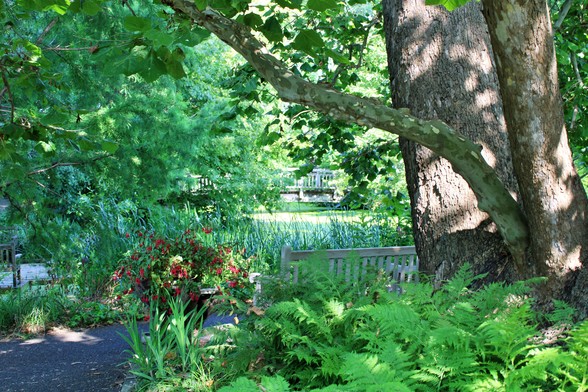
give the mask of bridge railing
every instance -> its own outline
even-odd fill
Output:
[[[281,180],[282,188],[289,190],[314,190],[318,191],[325,190],[332,191],[336,189],[334,182],[335,178],[335,174],[332,170],[315,168],[305,176],[298,179],[295,177],[294,173],[296,169],[287,169]]]

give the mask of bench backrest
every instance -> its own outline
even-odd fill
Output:
[[[335,275],[345,275],[346,281],[357,280],[361,275],[366,274],[368,270],[381,270],[390,275],[393,280],[399,283],[403,282],[418,281],[419,260],[414,246],[409,246],[374,248],[338,249],[315,251],[293,251],[290,246],[284,246],[281,252],[281,272],[285,279],[294,283],[298,283],[299,273],[299,265],[293,262],[305,260],[314,255],[324,256],[324,260],[329,263],[328,271]]]

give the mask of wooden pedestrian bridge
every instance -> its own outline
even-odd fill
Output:
[[[277,177],[279,178],[278,182],[282,199],[287,202],[308,202],[335,203],[341,201],[343,195],[337,192],[337,188],[336,184],[337,178],[337,173],[329,169],[316,168],[304,176],[298,179],[295,173],[297,169],[293,168],[289,168],[282,171]],[[205,193],[216,186],[213,181],[204,176],[193,176],[192,179],[195,180],[192,191],[198,193]]]

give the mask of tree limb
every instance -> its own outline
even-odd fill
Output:
[[[561,9],[559,13],[559,16],[553,27],[554,31],[559,29],[563,23],[568,13],[571,8],[573,1],[574,0],[566,0]]]
[[[463,176],[477,196],[479,208],[489,214],[499,229],[515,260],[522,260],[529,241],[526,220],[518,204],[502,183],[494,171],[485,161],[481,154],[481,147],[462,137],[447,125],[439,120],[427,121],[411,116],[404,110],[397,110],[381,104],[373,100],[342,93],[319,85],[313,84],[292,73],[283,63],[269,53],[259,40],[252,34],[249,28],[223,16],[209,8],[203,11],[198,10],[194,3],[186,0],[165,0],[178,13],[184,14],[212,33],[244,57],[276,90],[282,100],[304,105],[338,120],[383,130],[409,139],[429,148],[448,160],[456,172]]]
[[[59,167],[70,166],[77,166],[89,164],[112,156],[111,154],[108,154],[96,157],[88,161],[80,162],[58,162],[54,163],[50,166],[45,168],[35,170],[28,173],[27,172],[27,176],[30,176],[43,173],[54,169]]]
[[[58,18],[54,18],[46,27],[43,31],[39,36],[36,41],[36,43],[37,45],[41,43],[47,33],[54,27],[58,20]]]
[[[14,101],[14,97],[10,88],[9,82],[5,72],[3,68],[0,68],[0,71],[5,88],[3,89],[2,94],[2,96],[5,92],[8,93],[8,100],[10,104],[10,122],[13,123],[14,121],[15,105]]]

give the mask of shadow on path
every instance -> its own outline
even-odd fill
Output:
[[[128,371],[128,346],[120,334],[128,335],[124,325],[112,325],[79,331],[73,331],[61,329],[54,329],[46,335],[24,341],[0,341],[0,389],[4,392],[54,392],[119,391]],[[148,325],[141,325],[142,329],[147,329]]]

